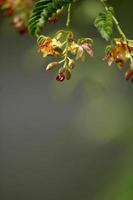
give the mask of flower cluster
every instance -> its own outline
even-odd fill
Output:
[[[38,41],[38,51],[42,53],[44,58],[45,57],[50,56],[54,57],[58,57],[60,60],[55,62],[55,61],[50,63],[46,68],[46,70],[50,70],[56,68],[54,67],[60,66],[58,71],[58,75],[56,76],[56,80],[61,82],[65,80],[65,79],[68,80],[71,78],[71,74],[73,69],[75,65],[75,61],[79,59],[84,60],[85,58],[85,52],[91,56],[93,56],[92,43],[94,42],[89,38],[83,38],[79,39],[76,43],[74,40],[74,36],[72,32],[70,31],[58,31],[53,38],[44,36],[39,36]],[[64,39],[65,37],[65,41]]]
[[[24,1],[20,0],[0,0],[0,6],[3,11],[4,9],[5,15],[6,15],[10,17],[11,17],[11,23],[16,29],[20,34],[22,34],[26,32],[27,32],[27,22],[31,14],[32,7],[33,1],[34,0],[22,0]]]
[[[125,77],[126,80],[131,80],[133,83],[133,55],[132,51],[133,47],[133,41],[131,40],[126,40],[126,41],[121,38],[116,38],[118,39],[114,39],[111,45],[107,46],[106,50],[106,54],[104,59],[106,60],[109,66],[111,66],[113,62],[115,62],[119,68],[119,69],[123,69],[125,65],[129,60],[130,62],[130,68],[127,72],[126,70]]]

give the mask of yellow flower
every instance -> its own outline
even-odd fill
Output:
[[[84,51],[91,56],[93,56],[92,44],[90,40],[86,39],[82,39],[77,42],[79,43],[76,43],[73,41],[70,46],[69,49],[69,50],[73,55],[77,55],[76,56],[77,61],[79,59],[84,60]]]
[[[40,51],[43,55],[43,57],[50,56],[58,56],[62,54],[62,48],[61,50],[62,45],[61,42],[60,42],[54,38],[53,39],[49,37],[45,37],[44,42],[43,40],[43,44],[42,42],[38,47],[39,53]]]
[[[79,45],[73,41],[70,46],[69,49],[70,52],[74,55],[76,55],[76,59],[77,59],[81,58],[82,60],[84,51],[82,47],[82,46]]]
[[[131,51],[132,48],[128,42],[122,41],[119,40],[121,39],[118,39],[114,42],[116,43],[112,45],[114,46],[110,46],[107,48],[109,48],[106,53],[105,60],[107,60],[108,65],[112,65],[113,62],[115,62],[118,66],[120,69],[124,67],[124,65],[128,60],[128,59],[132,60]]]

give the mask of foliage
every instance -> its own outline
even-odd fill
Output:
[[[57,58],[58,60],[50,63],[46,68],[46,70],[50,70],[56,67],[59,67],[58,74],[55,80],[62,81],[71,79],[71,74],[76,62],[79,58],[84,61],[85,52],[91,56],[93,56],[92,43],[92,39],[88,38],[81,38],[76,41],[72,32],[69,27],[71,19],[71,11],[72,7],[77,0],[23,0],[25,1],[17,0],[0,0],[1,9],[5,11],[6,15],[10,16],[12,20],[12,23],[18,31],[20,33],[24,33],[28,29],[30,34],[37,37],[37,41],[38,51],[45,57],[51,56]],[[114,13],[113,8],[107,5],[107,0],[100,0],[105,10],[104,12],[99,13],[95,20],[94,25],[101,35],[104,40],[111,42],[107,46],[105,50],[105,59],[110,67],[114,61],[121,71],[130,60],[130,66],[125,73],[125,79],[133,82],[133,40],[129,40],[126,36],[121,27]],[[52,24],[57,22],[61,15],[65,10],[69,10],[68,11],[66,26],[66,30],[60,30],[51,37],[41,34],[42,29],[47,22]],[[115,25],[118,31],[119,37],[115,38],[112,37],[114,28]]]
[[[95,21],[95,25],[98,30],[103,38],[108,41],[110,38],[112,34],[113,30],[113,19],[111,11],[107,11],[100,13],[98,17],[97,17]]]
[[[38,0],[37,2],[36,0],[32,13],[32,15],[29,21],[29,32],[33,35],[39,34],[41,30],[41,29],[49,20],[53,15],[53,18],[58,17],[59,13],[60,15],[60,10],[62,9],[70,3],[74,1],[72,0]],[[55,17],[54,15],[55,13]]]

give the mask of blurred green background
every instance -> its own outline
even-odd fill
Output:
[[[108,67],[106,63],[101,59],[104,57],[104,49],[107,44],[100,36],[93,25],[94,20],[97,15],[103,8],[98,0],[82,0],[73,7],[71,27],[76,36],[87,37],[92,37],[94,41],[94,58],[88,58],[85,63],[78,62],[76,67],[73,72],[71,80],[63,83],[59,83],[55,81],[56,70],[51,73],[45,72],[45,68],[50,59],[45,60],[36,52],[36,43],[35,39],[26,35],[21,37],[9,26],[8,21],[1,12],[0,17],[0,145],[0,200],[41,200],[41,199],[54,200],[133,200],[133,124],[132,120],[133,110],[132,106],[133,98],[133,84],[124,80],[123,73],[119,71],[115,65]],[[133,1],[129,0],[110,0],[109,2],[115,9],[116,15],[129,39],[133,39],[133,29],[132,25],[133,13],[132,9],[133,5]],[[44,33],[51,35],[57,30],[64,27],[65,15],[58,24],[52,26],[48,25],[44,28]],[[118,36],[116,31],[115,36]]]

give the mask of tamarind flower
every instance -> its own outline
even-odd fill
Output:
[[[63,73],[59,73],[56,78],[57,81],[63,82],[65,79],[65,75]]]
[[[73,41],[69,48],[69,50],[73,55],[77,55],[76,56],[77,61],[79,59],[84,60],[84,52],[85,50],[87,54],[91,56],[93,56],[92,44],[92,40],[90,39],[81,39],[77,42],[79,43],[76,43]]]
[[[71,76],[72,70],[73,69],[75,64],[74,60],[69,58],[67,63],[64,63],[63,67],[60,67],[58,71],[58,75],[56,76],[56,80],[62,82],[66,79],[66,80],[70,80]],[[46,68],[46,72],[47,71],[51,70],[60,65],[60,62],[52,62],[48,64]]]
[[[87,55],[93,56],[93,52],[91,44],[85,43],[81,45],[84,50],[89,54]]]
[[[125,65],[128,61],[129,59],[130,63],[130,69],[125,72],[125,79],[127,80],[131,80],[132,83],[133,81],[133,57],[132,53],[133,45],[133,41],[131,40],[124,41],[120,38],[121,39],[115,39],[113,43],[112,44],[112,45],[107,46],[106,50],[106,54],[104,60],[106,60],[109,66],[111,66],[114,61],[117,65],[119,69],[123,69]]]
[[[23,33],[27,32],[27,28],[23,21],[20,17],[17,16],[13,18],[12,23],[12,24],[17,30],[20,34],[25,34]]]
[[[52,62],[47,65],[46,70],[47,71],[54,69],[60,65],[62,65],[59,69],[56,78],[57,81],[62,82],[65,80],[69,80],[71,79],[72,71],[75,65],[75,60],[79,59],[80,57],[83,61],[84,57],[84,53],[85,51],[91,56],[93,56],[92,44],[92,40],[88,38],[82,38],[77,41],[79,42],[75,42],[73,33],[71,31],[67,31],[61,30],[57,32],[53,38],[44,36],[44,35],[39,36],[37,40],[38,46],[38,51],[42,53],[44,58],[45,57],[49,56],[56,57],[58,56],[61,60]],[[69,56],[74,55],[75,57],[75,59],[73,59]],[[63,41],[62,35],[63,36],[65,36],[65,40]],[[62,64],[63,62],[63,66]]]
[[[62,82],[65,80],[65,68],[61,67],[59,70],[57,77],[56,75],[56,80]],[[53,62],[47,65],[49,66],[46,67],[46,71],[53,69],[60,63],[57,62]]]
[[[73,41],[71,45],[69,46],[69,50],[72,54],[77,56],[77,60],[79,58],[81,58],[82,60],[84,51],[82,47]]]
[[[111,66],[114,61],[120,69],[122,69],[127,61],[130,60],[131,62],[131,66],[133,63],[132,58],[131,51],[133,47],[130,43],[121,40],[121,39],[117,39],[113,42],[115,43],[111,45],[106,48],[106,54],[104,59],[107,60],[108,65]]]
[[[70,68],[66,68],[62,67],[61,69],[60,67],[57,77],[56,75],[56,80],[61,82],[65,80],[66,78],[66,80],[70,80],[71,76],[71,69]]]
[[[54,38],[53,39],[49,37],[44,37],[43,43],[41,43],[38,47],[38,51],[42,53],[43,55],[43,57],[52,56],[58,56],[62,54],[62,51],[61,46],[62,46],[61,42],[57,40]]]
[[[61,82],[65,80],[66,78],[66,80],[70,80],[71,79],[72,69],[73,69],[75,64],[74,60],[69,58],[68,62],[64,64],[64,66],[59,69],[58,74],[56,78],[56,80]]]
[[[11,23],[16,29],[20,34],[22,34],[26,32],[27,32],[27,19],[28,21],[30,14],[31,16],[31,12],[33,1],[34,0],[22,0],[24,1],[20,0],[0,0],[0,5],[2,10],[4,10],[5,14],[6,15],[10,17],[11,17]]]
[[[66,79],[66,80],[70,80],[71,76],[71,72],[70,69],[67,69],[63,72],[65,73],[58,73],[57,78],[56,76],[56,80],[62,82]]]

